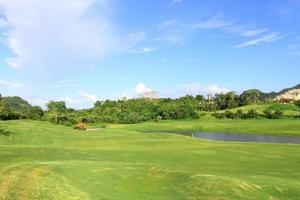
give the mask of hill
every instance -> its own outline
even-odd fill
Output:
[[[278,95],[284,94],[289,91],[291,90],[300,89],[300,84],[297,85],[293,87],[284,89],[279,92]]]
[[[297,85],[293,87],[282,89],[281,91],[277,92],[272,91],[274,92],[265,93],[255,89],[252,89],[258,91],[260,93],[261,99],[265,99],[264,100],[268,99],[272,99],[276,101],[285,100],[300,100],[300,84]]]
[[[277,101],[284,100],[293,100],[297,101],[300,100],[300,89],[289,89],[291,90],[286,90],[279,95],[275,97],[275,100],[279,100]]]

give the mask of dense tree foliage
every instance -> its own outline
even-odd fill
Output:
[[[198,118],[201,112],[214,112],[213,116],[217,118],[244,119],[251,119],[261,117],[272,119],[276,119],[282,117],[286,105],[282,104],[274,105],[265,110],[263,114],[259,114],[253,109],[248,111],[238,110],[232,113],[231,109],[237,108],[241,106],[268,102],[273,93],[263,93],[255,89],[245,91],[239,95],[234,92],[230,92],[223,94],[209,95],[209,98],[206,98],[202,95],[193,96],[189,95],[175,99],[167,98],[141,98],[131,99],[113,100],[97,101],[93,108],[78,110],[67,108],[65,101],[50,101],[46,104],[47,110],[43,111],[41,107],[37,106],[32,106],[26,101],[19,97],[0,97],[0,120],[23,119],[45,120],[50,121],[56,124],[73,125],[80,122],[87,123],[102,122],[130,124],[131,123],[137,123],[150,120],[158,121],[172,119],[193,119]],[[295,103],[300,109],[300,101],[296,101]]]
[[[261,94],[262,94],[259,90],[253,89],[251,90],[247,90],[242,93],[239,98],[240,100],[240,104],[243,105],[247,105],[254,104],[258,103],[261,99]]]
[[[27,101],[19,97],[15,96],[13,97],[0,97],[0,119],[3,120],[22,119],[28,118],[29,119],[41,119],[39,118],[43,115],[42,112],[43,112],[41,108],[37,106],[32,107]]]
[[[196,110],[197,105],[194,98],[188,96],[177,99],[158,99],[142,98],[125,100],[121,100],[115,101],[107,100],[103,102],[96,102],[92,112],[96,116],[100,117],[100,119],[107,122],[118,123],[135,123],[150,120],[154,120],[159,118],[164,119],[174,119],[197,118],[198,116]]]

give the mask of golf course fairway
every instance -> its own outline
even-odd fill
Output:
[[[38,199],[53,200],[172,200],[205,200],[295,200],[300,199],[300,145],[286,144],[238,143],[210,141],[172,134],[161,134],[157,133],[145,134],[140,130],[175,130],[179,129],[194,130],[198,129],[209,130],[211,126],[220,131],[244,132],[246,129],[256,133],[297,136],[300,132],[299,121],[295,120],[279,122],[281,120],[260,123],[259,120],[245,121],[235,121],[236,125],[226,125],[226,120],[215,120],[216,127],[211,125],[215,122],[211,121],[206,125],[202,120],[172,122],[150,123],[131,125],[108,125],[103,130],[89,131],[78,131],[66,126],[54,125],[47,122],[21,120],[17,121],[0,121],[0,200],[34,200]],[[227,124],[232,123],[228,119]]]

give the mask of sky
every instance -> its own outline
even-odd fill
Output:
[[[239,93],[247,89],[257,88],[265,92],[277,91],[300,83],[300,0],[254,0],[250,1],[226,0],[107,0],[0,0],[0,93],[4,96],[20,96],[35,105],[43,106],[50,100],[64,100],[69,107],[80,108],[91,107],[96,100],[144,97],[168,97],[175,98],[180,96],[235,91]]]

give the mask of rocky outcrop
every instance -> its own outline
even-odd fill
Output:
[[[289,90],[275,97],[275,100],[279,101],[284,100],[290,100],[295,101],[300,100],[300,89],[293,89]]]

